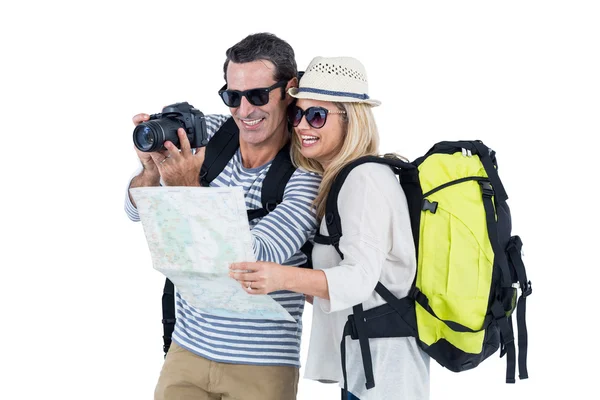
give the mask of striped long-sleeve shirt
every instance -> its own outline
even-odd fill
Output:
[[[293,316],[296,322],[227,318],[200,312],[187,302],[177,292],[176,297],[177,320],[172,339],[183,348],[208,359],[220,362],[243,364],[300,366],[300,342],[302,331],[302,315],[304,307],[304,295],[287,291],[280,291],[269,294]],[[297,266],[306,262],[306,256],[298,250],[308,240],[312,238],[317,228],[316,217],[310,206],[317,194],[321,176],[297,168],[284,190],[283,200],[273,211],[263,218],[250,221],[254,252],[258,260],[269,261],[291,266]],[[225,168],[209,185],[217,187],[240,186],[244,190],[247,209],[262,209],[261,198],[262,183],[272,162],[256,168],[244,168],[239,148]],[[229,117],[222,115],[206,115],[209,139]],[[139,215],[127,194],[125,200],[125,211],[131,220],[139,222]]]

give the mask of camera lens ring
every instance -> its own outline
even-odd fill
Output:
[[[165,132],[161,124],[157,123],[155,124],[158,125],[160,127],[160,131],[162,135],[162,138],[161,143],[163,143],[163,145],[166,140],[166,137]]]
[[[133,138],[134,144],[138,150],[145,152],[152,151],[157,141],[157,136],[153,127],[148,124],[144,123],[135,127],[133,134]]]
[[[134,144],[141,152],[154,152],[159,150],[163,145],[166,140],[166,134],[162,125],[156,121],[150,120],[136,126],[133,133],[133,138]]]

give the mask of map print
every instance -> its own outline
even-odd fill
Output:
[[[229,266],[232,262],[255,261],[245,204],[243,190],[239,187],[218,188],[206,187],[144,187],[129,189],[136,203],[146,238],[154,268],[171,280],[182,297],[199,311],[212,315],[234,318],[296,321],[287,311],[268,295],[250,295],[243,290],[238,282],[228,276]]]

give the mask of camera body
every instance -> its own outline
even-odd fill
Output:
[[[208,142],[208,137],[204,114],[186,102],[181,102],[165,106],[161,113],[151,114],[149,120],[136,126],[133,133],[133,139],[135,147],[143,152],[153,152],[165,149],[164,144],[167,140],[175,144],[177,148],[181,148],[177,132],[178,128],[184,128],[192,149],[205,146]]]

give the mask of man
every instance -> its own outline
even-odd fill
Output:
[[[170,347],[155,391],[155,399],[242,399],[283,400],[296,398],[302,326],[301,319],[304,306],[304,295],[282,291],[269,294],[294,317],[296,323],[260,320],[230,319],[199,312],[177,294],[177,320]],[[211,186],[241,186],[244,190],[247,209],[261,208],[261,189],[263,181],[276,155],[291,140],[285,111],[292,100],[286,90],[297,85],[297,68],[293,50],[286,42],[271,34],[261,33],[249,36],[227,50],[224,71],[226,86],[220,93],[223,100],[230,108],[231,116],[239,130],[239,149],[220,174],[211,182]],[[281,203],[264,217],[251,220],[250,225],[255,254],[258,260],[271,261],[293,266],[301,265],[307,260],[299,248],[316,232],[317,222],[311,204],[316,196],[320,180],[319,176],[297,169],[287,182]],[[179,129],[180,151],[170,142],[165,142],[166,152],[138,153],[143,170],[131,180],[130,187],[166,185],[177,186],[198,186],[200,169],[204,161],[205,148],[191,150],[184,129]],[[231,117],[207,114],[206,119],[209,138]],[[139,216],[131,197],[127,195],[125,209],[130,218],[138,222]],[[133,118],[136,125],[148,119],[148,115],[138,114]]]

